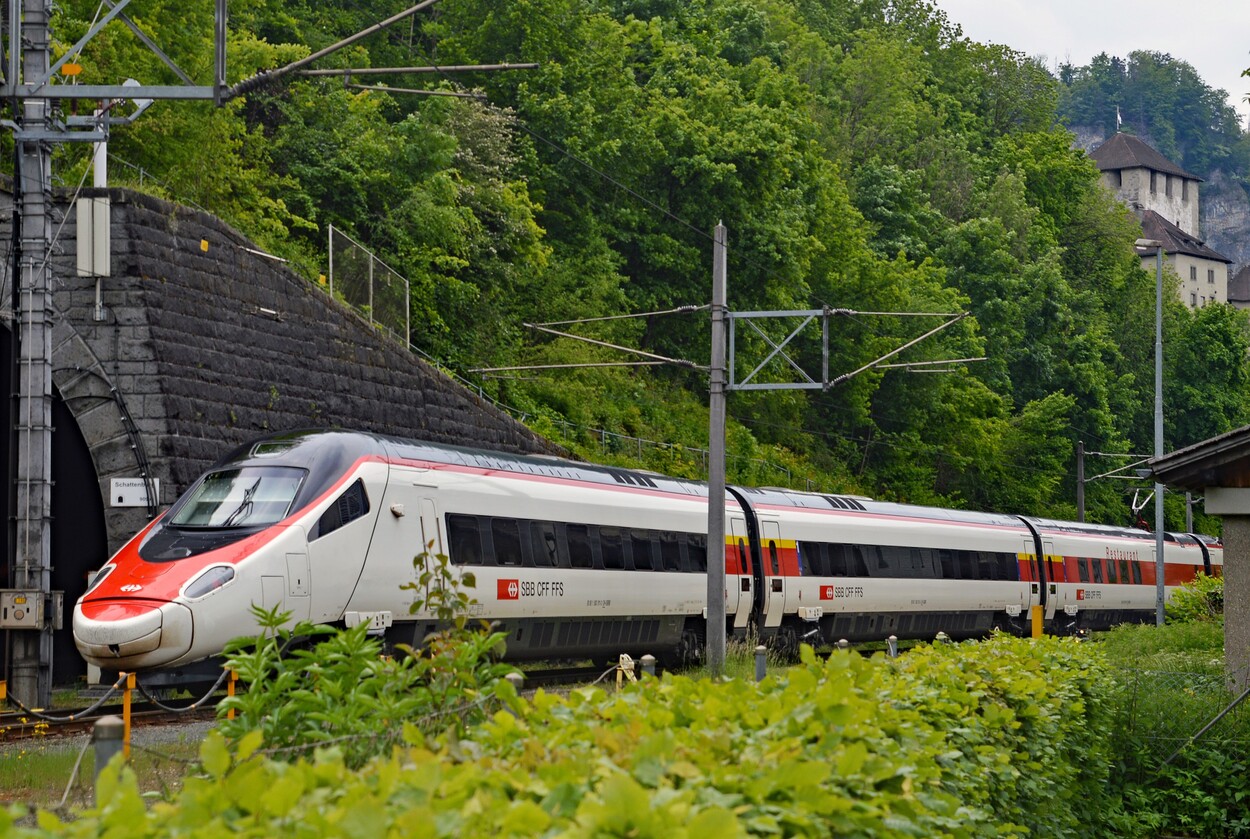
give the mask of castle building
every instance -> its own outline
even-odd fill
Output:
[[[1182,302],[1192,308],[1215,302],[1229,302],[1229,266],[1233,261],[1204,244],[1199,231],[1199,185],[1202,179],[1176,165],[1141,140],[1129,134],[1117,133],[1090,153],[1102,176],[1102,182],[1137,215],[1142,224],[1144,237],[1162,242],[1165,261],[1180,278],[1179,291]],[[1156,253],[1151,249],[1143,253],[1142,264],[1149,271],[1155,271]]]

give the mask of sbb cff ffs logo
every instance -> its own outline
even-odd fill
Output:
[[[564,585],[562,581],[542,581],[510,579],[499,579],[497,583],[497,599],[501,601],[537,597],[564,597]]]

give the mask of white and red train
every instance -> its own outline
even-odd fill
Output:
[[[73,612],[74,641],[88,662],[109,670],[177,669],[216,656],[229,639],[257,632],[251,604],[290,611],[293,620],[352,625],[366,622],[393,641],[417,642],[435,627],[431,614],[410,614],[415,558],[427,547],[476,575],[474,615],[500,623],[511,659],[597,658],[621,653],[690,656],[702,648],[706,633],[707,489],[703,483],[546,457],[508,455],[353,432],[325,431],[275,435],[239,448],[201,477],[170,509],[131,540],[100,570]],[[727,625],[719,630],[792,644],[800,639],[820,641],[978,636],[996,627],[1025,629],[1032,606],[1041,606],[1050,632],[1154,619],[1156,591],[1154,535],[1135,529],[877,502],[862,498],[783,490],[730,487],[726,495],[725,594]],[[1165,582],[1169,592],[1202,571],[1219,574],[1223,552],[1217,540],[1168,533],[1165,543]]]

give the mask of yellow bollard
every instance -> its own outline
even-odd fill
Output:
[[[126,673],[126,685],[123,692],[123,752],[125,759],[129,761],[132,723],[131,710],[132,695],[136,684],[136,677],[134,673]]]
[[[1032,628],[1031,637],[1035,639],[1041,638],[1043,634],[1043,611],[1041,605],[1035,605],[1031,607]]]
[[[233,698],[235,695],[235,685],[238,677],[236,671],[231,670],[227,682],[227,694],[228,698]],[[233,720],[235,716],[235,711],[232,706],[227,713],[228,720]]]

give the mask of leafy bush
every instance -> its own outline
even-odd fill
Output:
[[[39,826],[43,834],[161,836],[192,832],[202,835],[636,836],[671,837],[762,835],[876,837],[1105,836],[1102,805],[1108,755],[1101,657],[1096,645],[1049,639],[1035,642],[996,637],[987,642],[916,649],[900,660],[838,652],[822,661],[804,646],[800,665],[759,682],[664,676],[612,693],[591,686],[560,697],[540,691],[528,702],[501,681],[495,695],[506,706],[480,724],[433,739],[407,728],[408,749],[395,749],[355,772],[341,742],[314,750],[311,759],[278,763],[258,753],[265,736],[258,730],[236,739],[233,753],[224,738],[212,733],[201,750],[205,776],[190,779],[174,801],[146,809],[130,771],[115,763],[101,778],[98,807],[66,825],[44,813]]]
[[[464,726],[484,718],[494,682],[513,668],[498,663],[495,653],[503,637],[482,624],[472,625],[464,618],[473,600],[463,589],[474,584],[472,575],[456,578],[445,556],[416,556],[417,582],[402,586],[417,593],[411,612],[427,611],[443,629],[426,638],[420,651],[401,644],[395,657],[384,657],[382,641],[368,636],[366,623],[345,631],[303,622],[290,631],[280,629],[289,615],[253,608],[264,630],[259,638],[236,640],[227,646],[227,665],[236,671],[247,690],[219,704],[220,731],[234,747],[253,731],[260,732],[262,746],[273,755],[293,756],[310,752],[317,745],[340,742],[347,765],[355,767],[399,742],[405,724],[435,732],[450,724]]]
[[[1224,618],[1224,581],[1222,576],[1209,576],[1199,573],[1192,582],[1186,584],[1173,592],[1172,597],[1166,608],[1167,619],[1171,622],[1183,623],[1204,622],[1213,622],[1222,625]]]
[[[1250,767],[1245,759],[1250,741],[1250,707],[1240,706],[1225,715],[1236,695],[1229,688],[1223,661],[1223,623],[1205,620],[1161,626],[1122,626],[1105,635],[1102,644],[1115,677],[1114,714],[1109,733],[1116,748],[1111,787],[1123,791],[1123,800],[1107,814],[1117,836],[1144,837],[1175,835],[1211,837],[1250,837],[1245,801],[1250,800]]]

